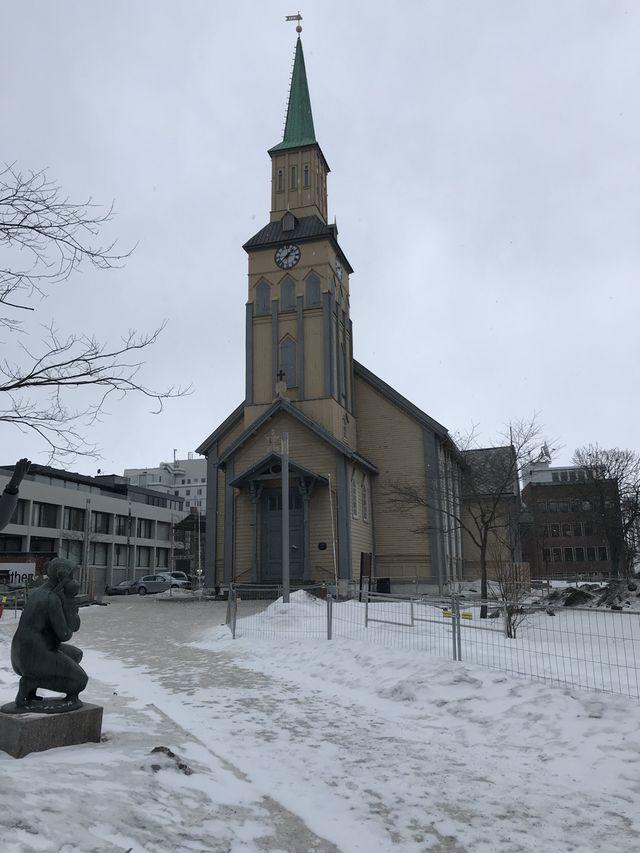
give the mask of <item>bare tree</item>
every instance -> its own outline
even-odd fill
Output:
[[[431,471],[431,476],[437,478],[436,487],[431,489],[403,481],[393,481],[387,490],[391,504],[401,513],[421,508],[425,510],[426,522],[420,529],[435,529],[432,519],[441,511],[448,515],[451,526],[462,531],[477,552],[481,585],[481,597],[484,603],[488,600],[488,568],[491,552],[499,546],[507,551],[512,562],[516,555],[520,501],[520,475],[522,467],[531,457],[536,446],[541,442],[539,425],[535,417],[528,420],[521,420],[510,423],[500,438],[508,443],[486,448],[476,447],[475,432],[464,438],[457,438],[460,447],[458,479],[454,484],[449,477]],[[463,497],[461,501],[450,499],[449,492],[452,488]],[[481,618],[487,618],[487,605],[481,606]]]
[[[640,456],[634,451],[616,448],[604,449],[595,444],[577,448],[573,455],[573,462],[585,471],[587,480],[592,487],[597,503],[596,510],[599,515],[607,538],[613,573],[619,576],[627,576],[638,557],[638,530],[640,523]]]
[[[129,330],[116,345],[109,345],[86,333],[61,333],[52,321],[44,325],[42,339],[36,343],[19,340],[16,357],[0,359],[0,421],[39,436],[49,449],[49,460],[80,455],[97,456],[97,449],[86,441],[85,429],[102,417],[109,398],[136,392],[153,401],[155,411],[160,411],[165,400],[185,394],[189,390],[173,386],[159,390],[148,387],[139,376],[143,363],[141,353],[156,342],[164,324],[147,334]],[[22,332],[21,322],[10,312],[35,309],[24,303],[35,295],[45,296],[47,287],[64,281],[84,264],[102,270],[120,266],[131,252],[117,253],[114,243],[102,244],[96,241],[101,227],[112,219],[112,208],[104,210],[90,200],[79,203],[70,200],[44,171],[22,173],[10,164],[0,171],[0,250],[3,260],[0,270],[0,304],[6,309],[0,316],[0,326],[7,332]]]

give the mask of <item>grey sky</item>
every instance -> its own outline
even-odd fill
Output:
[[[317,137],[332,169],[329,186],[330,218],[337,217],[340,242],[355,271],[350,283],[355,357],[454,432],[479,423],[481,440],[489,442],[509,419],[538,413],[548,435],[564,446],[556,459],[567,462],[575,446],[589,442],[637,448],[640,225],[640,6],[629,2],[479,2],[473,0],[387,4],[325,0],[302,9],[304,48]],[[125,247],[140,243],[124,270],[78,275],[39,304],[29,327],[54,319],[63,331],[83,327],[111,340],[130,327],[150,329],[168,317],[169,327],[149,354],[144,376],[148,384],[193,383],[194,393],[153,417],[146,402],[130,397],[111,407],[111,416],[89,434],[103,448],[103,461],[78,461],[73,467],[86,473],[153,464],[194,448],[243,399],[246,256],[240,245],[268,222],[270,193],[269,147],[281,140],[295,35],[283,17],[298,10],[284,2],[68,2],[12,3],[3,12],[2,160],[35,170],[45,166],[71,196],[116,203],[117,217],[108,230]],[[25,455],[44,462],[42,443],[2,427],[2,462]],[[4,335],[3,355],[16,345]]]

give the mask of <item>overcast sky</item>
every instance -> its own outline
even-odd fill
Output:
[[[478,423],[480,438],[489,444],[507,421],[537,413],[563,464],[576,446],[591,442],[640,450],[638,317],[640,309],[640,4],[629,2],[471,0],[380,3],[325,0],[302,7],[305,57],[317,138],[330,165],[329,219],[337,218],[340,244],[353,267],[351,298],[355,357],[454,433]],[[62,330],[84,329],[112,341],[130,327],[148,331],[167,318],[168,327],[148,355],[143,377],[149,385],[193,384],[194,393],[153,416],[147,401],[130,397],[111,406],[110,416],[88,434],[103,449],[101,461],[79,460],[72,467],[87,474],[155,464],[194,449],[244,398],[244,317],[247,259],[241,245],[269,221],[270,147],[281,140],[296,33],[283,17],[298,10],[289,3],[139,0],[20,2],[3,7],[2,159],[29,170],[45,167],[73,198],[115,203],[117,215],[105,236],[117,236],[123,249],[139,244],[123,270],[81,273],[37,304],[27,330],[54,319]],[[43,443],[2,426],[2,463],[24,456],[47,461]],[[3,334],[2,354],[12,354],[16,342]]]

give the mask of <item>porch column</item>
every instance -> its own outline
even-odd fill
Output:
[[[259,542],[258,527],[260,518],[259,509],[260,498],[263,490],[263,482],[253,480],[249,482],[249,488],[252,505],[252,551],[251,576],[254,583],[258,581],[258,571],[259,563],[258,550]]]

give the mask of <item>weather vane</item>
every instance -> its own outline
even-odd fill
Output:
[[[286,16],[285,21],[297,21],[296,31],[299,35],[302,31],[301,23],[302,17],[299,11],[296,15],[290,15]]]

